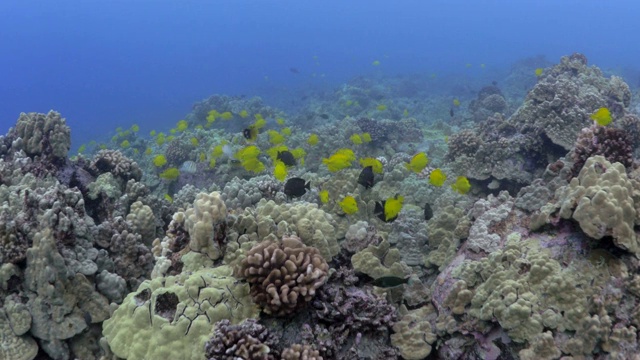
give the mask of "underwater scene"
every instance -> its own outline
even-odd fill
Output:
[[[640,3],[583,1],[348,1],[305,2],[283,1],[29,1],[0,3],[0,360],[154,360],[489,359],[640,359],[640,48],[628,42],[640,32]]]

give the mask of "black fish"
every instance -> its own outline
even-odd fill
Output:
[[[424,217],[426,221],[430,220],[433,216],[433,212],[430,205],[427,203],[425,204],[424,213]]]
[[[454,116],[454,112],[453,108],[451,108],[449,113],[452,118]]]
[[[299,74],[299,70],[297,68],[293,67],[289,68],[289,70],[290,72],[295,74]]]
[[[319,114],[320,117],[324,119],[328,119],[329,117],[329,115],[322,113],[324,114]]]
[[[284,150],[286,151],[279,151],[277,155],[277,160],[279,160],[283,162],[286,166],[296,166],[296,160],[292,153],[290,151]]]
[[[285,184],[284,188],[284,192],[289,198],[296,197],[301,197],[307,192],[305,191],[310,189],[310,182],[305,183],[305,179],[294,177],[296,178],[290,178]]]
[[[365,187],[365,189],[368,189],[374,186],[374,174],[372,168],[372,166],[368,166],[364,168],[363,169],[358,178],[358,179],[357,183]]]
[[[257,137],[258,134],[258,130],[253,126],[249,126],[249,127],[243,130],[243,135],[247,140],[251,141],[255,141]]]
[[[397,215],[394,217],[387,220],[384,211],[385,203],[386,205],[386,200],[381,201],[383,202],[376,202],[375,205],[374,211],[374,215],[384,222],[388,222],[386,223],[392,222],[397,219]]]
[[[372,284],[373,285],[377,287],[388,288],[395,287],[403,284],[407,284],[410,278],[410,277],[403,278],[395,276],[385,276],[378,278],[373,281]]]

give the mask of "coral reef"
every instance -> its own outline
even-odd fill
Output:
[[[475,135],[467,131],[452,136],[450,149],[447,158],[454,161],[452,167],[470,178],[487,182],[494,180],[501,182],[500,189],[513,190],[517,192],[522,186],[530,184],[536,177],[540,177],[546,166],[572,149],[581,130],[592,123],[590,115],[600,107],[609,107],[615,120],[620,119],[628,115],[631,94],[628,86],[618,77],[605,78],[597,67],[588,67],[586,58],[580,54],[563,57],[559,64],[545,72],[527,96],[523,105],[507,120],[496,114],[476,125],[474,129]]]

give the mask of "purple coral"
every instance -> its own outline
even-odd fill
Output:
[[[273,360],[277,358],[277,354],[275,354],[271,351],[278,343],[276,338],[270,334],[268,330],[253,319],[249,319],[238,325],[232,325],[229,320],[225,319],[216,323],[214,335],[205,345],[205,354],[207,359],[212,360],[233,360],[237,359],[258,360]]]
[[[578,174],[589,157],[596,155],[601,155],[611,162],[620,162],[626,167],[630,167],[633,163],[633,149],[631,137],[623,130],[615,128],[592,125],[594,126],[582,129],[572,153],[572,159],[574,163],[572,170],[574,176]]]

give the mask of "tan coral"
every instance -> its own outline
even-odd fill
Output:
[[[185,225],[188,231],[190,239],[189,243],[189,247],[192,251],[204,253],[214,260],[222,256],[218,243],[222,241],[226,235],[226,224],[227,210],[219,192],[213,192],[209,194],[203,193],[199,193],[196,197],[193,208],[186,210],[185,215]]]
[[[247,280],[251,287],[251,294],[255,302],[261,306],[266,313],[280,316],[289,314],[295,311],[313,298],[317,289],[326,282],[329,267],[317,248],[304,245],[298,237],[283,237],[282,242],[265,241],[252,248],[236,269],[236,273]]]
[[[131,205],[130,212],[127,216],[126,219],[132,226],[135,232],[139,233],[142,237],[142,241],[146,244],[151,244],[155,238],[155,218],[152,209],[138,200]]]
[[[366,274],[375,279],[385,276],[389,276],[406,277],[412,273],[411,268],[401,260],[401,255],[398,249],[394,248],[390,248],[390,244],[387,240],[383,240],[378,246],[374,245],[370,245],[365,249],[355,254],[350,258],[353,266],[356,271]]]
[[[314,347],[309,345],[294,344],[283,350],[281,356],[282,360],[323,360],[323,358],[318,351]]]
[[[586,234],[595,239],[601,239],[606,236],[612,236],[616,245],[621,248],[635,254],[640,254],[640,247],[633,227],[639,223],[637,209],[640,205],[640,184],[634,180],[628,179],[624,166],[619,163],[611,163],[601,156],[595,156],[588,159],[577,177],[572,179],[570,184],[557,190],[556,195],[559,200],[554,207],[559,209],[559,215],[565,219],[575,219]]]
[[[436,341],[436,336],[433,332],[431,323],[426,318],[435,313],[435,309],[430,305],[424,307],[408,312],[402,319],[393,326],[394,334],[391,335],[391,343],[399,349],[403,359],[408,360],[420,360],[425,358],[431,353],[432,345]]]
[[[279,229],[287,230],[299,237],[305,245],[312,246],[318,249],[324,258],[329,259],[338,254],[340,248],[338,243],[334,224],[335,223],[331,216],[319,208],[317,204],[301,202],[293,204],[283,204],[279,205],[272,201],[261,200],[256,207],[257,218],[264,217],[270,217],[277,224]],[[285,224],[281,224],[283,221],[287,226],[280,226]],[[289,234],[277,234],[280,236]]]

